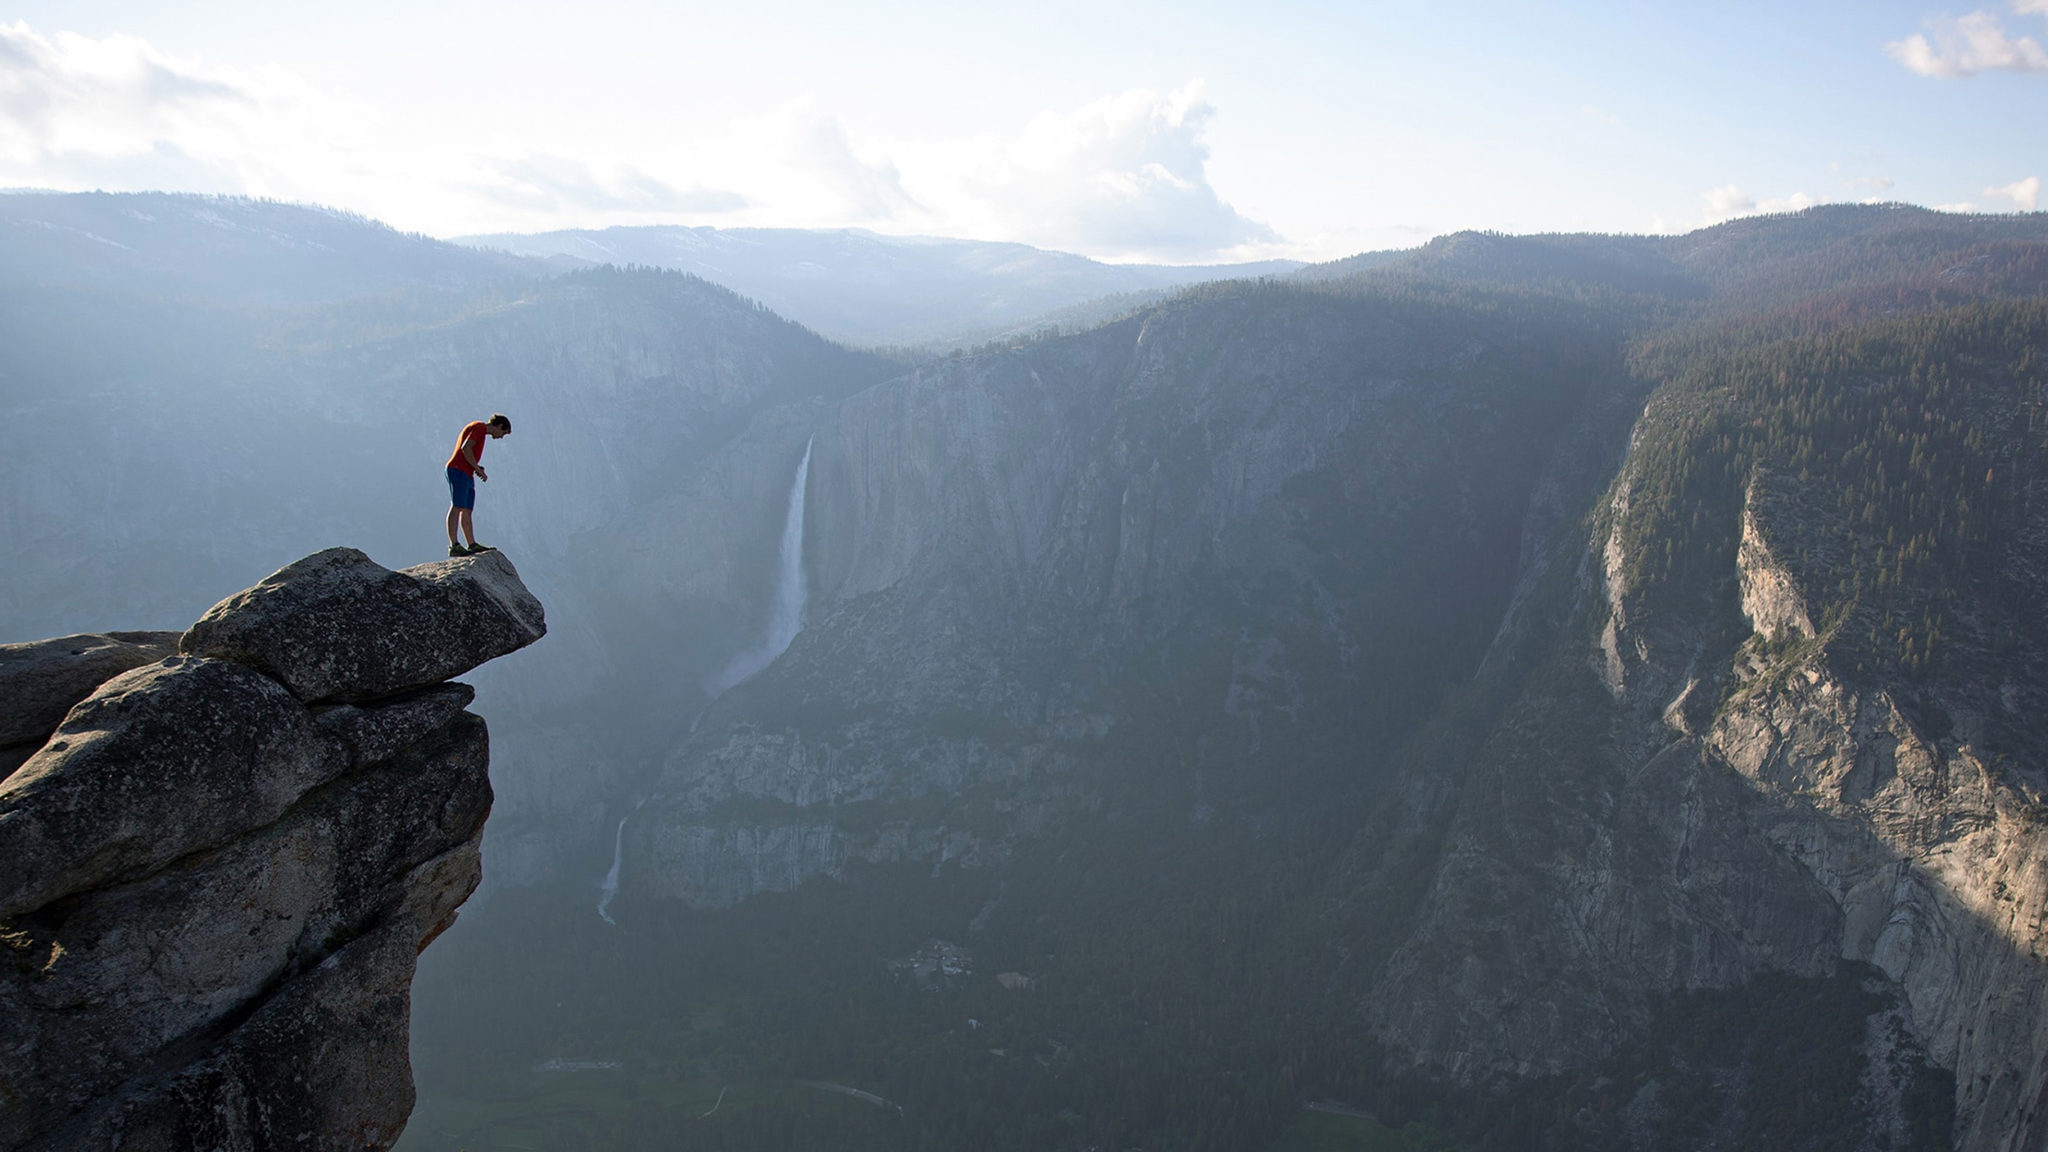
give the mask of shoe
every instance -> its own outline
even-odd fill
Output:
[[[473,544],[468,550],[468,554],[475,555],[496,551],[494,547],[483,544]]]
[[[449,557],[463,557],[471,554],[470,550],[457,543],[451,543],[448,550]]]

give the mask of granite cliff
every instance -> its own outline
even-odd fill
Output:
[[[406,1033],[415,956],[449,925],[480,877],[479,842],[491,803],[485,723],[465,710],[475,692],[449,679],[543,636],[543,612],[501,552],[389,572],[352,549],[329,549],[292,564],[215,607],[185,633],[109,633],[0,647],[0,734],[19,760],[0,788],[0,1039],[0,1146],[9,1149],[148,1148],[157,1149],[387,1148],[398,1139],[414,1101]]]
[[[718,701],[670,752],[624,837],[628,884],[712,906],[870,861],[996,862],[1018,837],[1105,802],[1102,775],[1130,765],[1136,731],[1178,741],[1169,793],[1189,811],[1236,791],[1248,805],[1280,802],[1305,780],[1252,787],[1263,766],[1299,760],[1299,741],[1396,739],[1441,688],[1475,663],[1512,591],[1513,563],[1532,490],[1560,485],[1627,413],[1615,335],[1586,310],[1542,305],[1477,319],[1442,301],[1352,297],[1270,287],[1192,297],[1084,335],[1003,355],[944,360],[844,399],[817,431],[805,556],[813,619],[783,660]]]
[[[635,924],[837,878],[843,899],[888,917],[875,880],[892,863],[928,871],[922,898],[968,908],[950,932],[1004,942],[1006,964],[1040,973],[1038,1015],[1071,1059],[1084,1060],[1087,981],[1121,989],[1122,969],[1075,958],[1115,951],[1146,978],[1145,1036],[1177,1011],[1204,1023],[1178,1052],[1123,1035],[1092,1045],[1124,1077],[1140,1050],[1176,1085],[1230,1072],[1190,1055],[1226,1033],[1246,1053],[1285,1034],[1275,1066],[1323,1068],[1323,1091],[1418,1116],[1421,1081],[1464,1093],[1435,1120],[1486,1148],[2039,1147],[2044,1119],[2042,780],[2042,474],[2040,240],[1905,212],[1843,211],[1770,224],[1789,235],[1749,248],[1756,223],[1669,242],[1459,236],[1422,254],[1418,281],[1366,280],[1323,294],[1268,285],[1194,294],[1088,333],[933,363],[850,396],[768,446],[785,471],[814,435],[805,545],[812,617],[781,660],[712,705],[666,756],[620,836],[620,923]],[[1172,974],[1242,951],[1227,977],[1271,993],[1268,1016],[1235,1032],[1198,980],[1171,1001]],[[1260,914],[1223,915],[1206,892],[1267,894]],[[1201,908],[1141,928],[1145,905]],[[1751,1038],[1704,1054],[1703,1035]]]
[[[1405,821],[1441,838],[1413,849],[1430,878],[1418,913],[1362,1001],[1366,1019],[1397,1051],[1463,1082],[1565,1075],[1655,1030],[1670,994],[1747,987],[1775,972],[1815,980],[1851,972],[1870,995],[1858,1053],[1857,1116],[1832,1135],[1844,1148],[1953,1147],[1977,1152],[2016,1152],[2048,1142],[2048,809],[2044,809],[2043,655],[2041,541],[2048,538],[2039,388],[2030,366],[2048,323],[2038,305],[1991,305],[1795,340],[1690,369],[1647,405],[1619,474],[1590,515],[1576,565],[1553,565],[1529,633],[1506,643],[1474,698],[1492,696],[1456,757],[1420,758],[1402,801]],[[1580,1131],[1585,1146],[1735,1146],[1768,1134],[1687,1130],[1665,1103],[1673,1077],[1638,1069],[1616,1076],[1617,1113]],[[1928,1074],[1953,1078],[1953,1126],[1911,1104]],[[1402,854],[1361,840],[1344,882],[1357,884]]]

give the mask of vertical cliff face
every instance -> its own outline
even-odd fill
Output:
[[[2048,316],[1995,309],[1777,350],[1775,360],[1720,366],[1650,404],[1622,473],[1593,517],[1578,581],[1556,580],[1552,641],[1523,652],[1527,670],[1497,683],[1505,701],[1470,755],[1419,774],[1410,806],[1445,828],[1422,911],[1364,1002],[1378,1033],[1421,1063],[1473,1080],[1583,1069],[1645,1030],[1669,993],[1744,986],[1766,973],[1866,972],[1880,1001],[1868,1021],[1862,1130],[1842,1134],[1857,1148],[1901,1143],[1913,1064],[1954,1073],[1954,1146],[1972,1152],[2015,1152],[2048,1142],[2048,806],[2048,740],[2039,706],[2048,641],[2037,607],[2048,594],[2038,562],[2048,523],[2037,384],[2026,367]]]
[[[1553,463],[1619,387],[1616,340],[1569,307],[1529,324],[1512,309],[1476,321],[1453,304],[1264,288],[1190,299],[1083,335],[1004,354],[946,359],[846,398],[818,430],[806,504],[810,624],[778,662],[719,701],[667,755],[647,807],[626,824],[621,889],[716,905],[876,860],[997,862],[1020,835],[1103,803],[1104,776],[1126,773],[1138,754],[1117,739],[1183,749],[1152,801],[1233,778],[1285,805],[1269,767],[1325,756],[1332,731],[1366,746],[1398,739],[1448,682],[1471,670],[1511,598],[1524,517],[1558,513],[1531,503]]]
[[[86,636],[0,648],[0,711],[36,748],[0,786],[0,1025],[9,1059],[0,1068],[0,1148],[389,1148],[413,1104],[406,1023],[414,956],[448,925],[479,879],[478,845],[491,803],[485,724],[464,710],[474,691],[447,679],[544,635],[543,612],[501,553],[389,572],[350,549],[309,556],[217,606],[185,634]]]

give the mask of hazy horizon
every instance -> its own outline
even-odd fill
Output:
[[[2035,211],[2047,161],[2030,127],[2046,110],[2048,0],[2002,0],[1959,14],[1918,0],[1805,6],[1791,13],[1752,3],[1670,13],[1613,1],[1538,13],[1496,2],[1448,16],[1422,4],[1284,5],[1249,19],[1221,5],[1056,6],[1025,12],[958,11],[916,2],[843,10],[796,0],[739,11],[617,3],[562,19],[541,4],[336,12],[225,1],[186,11],[123,0],[26,1],[0,17],[0,185],[239,194],[334,206],[437,237],[639,225],[869,229],[877,234],[1017,242],[1112,262],[1203,264],[1282,258],[1315,261],[1413,245],[1451,231],[1663,233],[1821,203],[1891,201],[1962,211]]]

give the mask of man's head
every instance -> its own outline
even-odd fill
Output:
[[[492,438],[499,438],[511,433],[511,423],[508,417],[501,413],[494,413],[487,422],[487,428]]]

